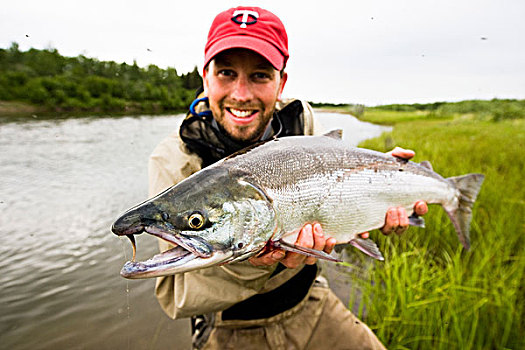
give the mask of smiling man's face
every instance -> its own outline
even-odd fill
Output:
[[[243,49],[232,49],[223,52],[214,57],[204,72],[204,84],[205,92],[209,100],[210,108],[218,124],[234,140],[245,142],[252,142],[258,140],[262,135],[272,117],[276,102],[280,97],[287,78],[286,72],[282,75],[264,58],[251,50]]]

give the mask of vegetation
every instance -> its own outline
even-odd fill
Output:
[[[197,67],[190,73],[179,75],[174,68],[162,69],[154,65],[143,68],[138,67],[135,61],[133,65],[108,61],[101,61],[83,56],[73,57],[64,57],[55,49],[20,51],[18,44],[14,43],[9,49],[0,49],[0,101],[26,102],[48,111],[81,111],[122,113],[145,112],[157,113],[186,110],[194,97],[195,91],[202,83]]]
[[[474,114],[479,118],[492,119],[497,121],[504,119],[514,119],[525,118],[525,100],[501,99],[494,99],[490,101],[482,100],[468,100],[457,102],[439,102],[427,104],[415,104],[411,105],[401,104],[386,105],[375,108],[383,111],[387,110],[394,111],[410,112],[423,111],[428,112],[429,117],[449,117],[456,114]]]
[[[359,118],[373,123],[390,125],[403,121],[426,120],[441,120],[452,119],[459,116],[479,120],[486,120],[499,121],[507,119],[521,119],[525,118],[525,100],[507,99],[494,99],[492,100],[468,100],[457,102],[440,102],[425,104],[400,104],[384,105],[376,107],[367,107],[357,104],[339,104],[311,103],[313,107],[345,113],[349,113]]]
[[[352,114],[353,116],[360,117],[362,116],[365,110],[365,106],[361,104],[345,104],[323,103],[313,102],[309,101],[309,104],[314,108],[329,111],[348,113]]]
[[[426,229],[412,228],[400,237],[385,237],[380,234],[373,234],[385,256],[385,262],[376,264],[358,283],[363,295],[360,307],[360,315],[390,349],[525,349],[525,314],[525,233],[523,219],[525,212],[525,194],[522,177],[525,161],[522,152],[525,147],[525,119],[515,119],[524,113],[523,101],[507,101],[495,100],[436,105],[426,111],[420,106],[410,106],[367,109],[362,119],[375,122],[380,121],[394,125],[393,132],[365,142],[359,146],[386,151],[397,145],[417,151],[415,161],[430,160],[435,170],[446,177],[477,172],[485,174],[486,178],[473,211],[471,234],[472,247],[468,252],[463,249],[447,216],[441,208],[433,206],[425,217]],[[500,110],[515,110],[515,112],[498,114]]]
[[[498,121],[506,119],[518,119],[525,118],[525,100],[505,99],[494,99],[492,100],[468,100],[457,102],[439,102],[428,104],[420,104],[406,105],[402,104],[379,106],[380,107],[367,108],[367,119],[382,123],[390,123],[389,119],[393,117],[393,122],[401,117],[405,121],[419,119],[450,119],[457,116],[468,116],[480,120],[489,120]]]

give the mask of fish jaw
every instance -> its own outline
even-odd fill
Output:
[[[187,272],[193,270],[227,263],[233,259],[233,252],[221,251],[214,252],[209,258],[203,258],[198,256],[179,246],[156,255],[150,259],[142,262],[129,261],[125,263],[120,273],[121,276],[128,279],[139,279],[152,278],[177,274]]]
[[[167,222],[162,219],[162,212],[153,202],[146,202],[129,210],[117,219],[112,227],[113,233],[119,236],[126,236],[131,240],[133,247],[133,254],[134,258],[136,249],[134,236],[143,233],[147,233],[157,237],[173,245],[182,247],[197,256],[204,258],[210,257],[213,251],[213,247],[198,236],[192,236],[184,235],[184,232],[177,229]]]
[[[126,236],[138,234],[144,232],[145,227],[155,223],[157,221],[155,218],[158,212],[157,208],[152,203],[145,202],[135,207],[130,209],[120,216],[113,224],[111,228],[112,232],[118,236]]]
[[[135,249],[134,235],[145,233],[155,236],[175,247],[142,262],[128,261],[122,269],[121,275],[126,278],[147,278],[170,275],[247,259],[261,250],[274,233],[277,223],[271,201],[260,187],[243,173],[232,171],[225,167],[215,166],[204,169],[158,195],[130,209],[115,221],[112,227],[113,233],[119,236],[127,236],[132,242],[135,257]]]

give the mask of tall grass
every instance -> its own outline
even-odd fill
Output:
[[[385,262],[376,264],[366,279],[359,281],[363,293],[362,306],[366,305],[366,314],[360,314],[389,349],[525,349],[525,327],[524,322],[525,300],[525,194],[523,176],[525,165],[525,120],[520,119],[497,122],[480,121],[475,118],[460,118],[444,120],[429,120],[423,116],[408,118],[405,113],[388,111],[383,117],[395,124],[393,132],[359,146],[387,152],[394,144],[417,151],[415,161],[430,160],[435,171],[446,177],[476,172],[483,173],[486,177],[474,209],[470,235],[472,245],[469,251],[463,250],[450,221],[442,209],[433,205],[425,217],[426,229],[410,228],[402,237],[384,237],[380,234],[373,235],[385,255]],[[398,113],[397,119],[392,113]]]

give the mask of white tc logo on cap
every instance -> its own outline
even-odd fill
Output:
[[[249,25],[254,24],[256,23],[259,16],[258,12],[249,10],[236,10],[233,14],[231,20],[237,24],[240,24],[241,29],[242,28],[246,28],[248,24]],[[237,18],[242,15],[242,16],[241,20],[237,19]],[[250,21],[248,21],[250,17],[254,18]]]

